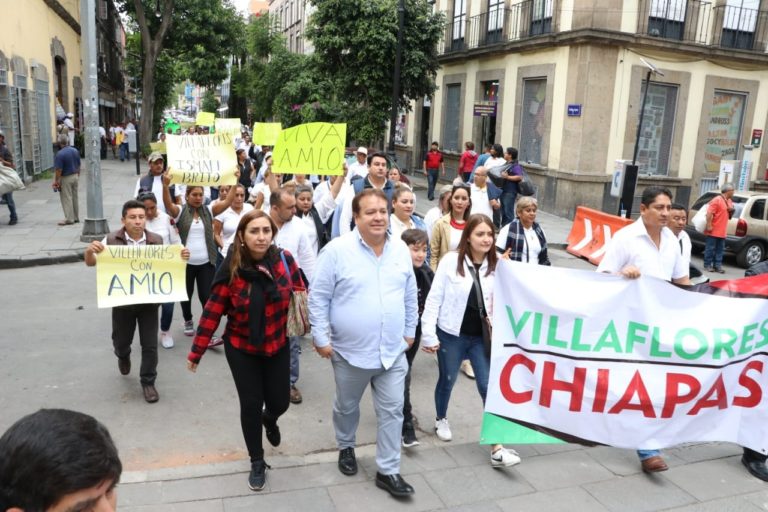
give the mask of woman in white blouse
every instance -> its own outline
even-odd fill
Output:
[[[230,207],[220,214],[216,216],[213,223],[215,241],[219,247],[216,267],[218,268],[225,257],[233,239],[241,218],[247,213],[253,209],[253,206],[245,202],[245,187],[241,184],[229,187],[225,196],[229,194],[235,194]]]
[[[501,228],[497,240],[497,246],[503,253],[504,258],[531,264],[546,265],[551,265],[548,257],[546,237],[540,225],[535,222],[537,211],[537,199],[527,196],[521,196],[516,205],[516,218],[509,224]]]
[[[423,220],[414,214],[415,208],[415,196],[411,189],[406,185],[398,183],[392,197],[392,209],[393,213],[390,216],[389,228],[392,239],[399,239],[404,231],[410,229],[418,229],[426,232],[426,226]]]

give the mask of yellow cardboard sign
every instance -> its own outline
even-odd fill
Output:
[[[201,126],[214,126],[215,122],[215,114],[207,112],[198,112],[196,119],[195,124]]]
[[[237,160],[235,151],[233,147],[233,138],[231,133],[225,132],[207,135],[167,135],[166,140],[168,167],[168,171],[171,177],[171,183],[188,185],[211,186],[232,185],[238,183],[235,173],[237,169]]]
[[[257,145],[261,145],[274,146],[282,130],[281,123],[260,123],[258,122],[254,124],[252,142]]]
[[[151,151],[154,152],[158,152],[162,154],[166,154],[166,143],[164,142],[152,142],[151,144],[150,142]]]
[[[134,304],[175,302],[188,300],[186,292],[186,263],[181,257],[182,245],[161,245],[125,246],[107,245],[103,251],[96,255],[97,287],[98,308],[104,308]]]
[[[277,173],[288,173],[330,175],[341,175],[345,158],[346,124],[320,123],[308,123],[285,129],[281,132],[273,151],[273,161],[272,170]]]
[[[215,133],[229,133],[234,137],[239,137],[241,134],[241,129],[242,125],[239,118],[216,118],[215,121]]]

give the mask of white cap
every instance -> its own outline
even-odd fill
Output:
[[[366,147],[358,147],[356,151],[356,153],[361,153],[367,156],[368,152]]]
[[[70,112],[66,114],[66,117],[70,117],[69,118],[73,117],[73,113]]]

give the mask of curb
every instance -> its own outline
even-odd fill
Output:
[[[60,254],[47,253],[47,255],[41,256],[21,256],[14,258],[0,258],[0,269],[11,269],[26,268],[36,266],[54,265],[64,263],[72,263],[84,260],[84,249],[79,249],[74,251],[70,251]]]

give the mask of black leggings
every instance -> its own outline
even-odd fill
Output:
[[[184,320],[189,321],[193,319],[190,301],[193,295],[196,281],[197,287],[198,297],[202,306],[204,307],[209,297],[215,273],[215,266],[209,263],[200,265],[191,265],[189,263],[186,267],[186,283],[187,295],[190,300],[181,302],[181,307]]]
[[[251,462],[263,459],[264,455],[262,440],[262,409],[265,405],[264,417],[271,421],[275,421],[288,409],[290,393],[290,351],[287,343],[272,357],[252,355],[235,348],[227,341],[225,345],[225,354],[232,373],[239,398],[241,426]]]

